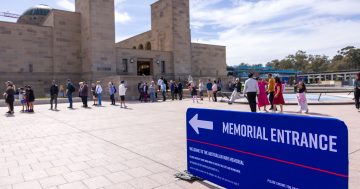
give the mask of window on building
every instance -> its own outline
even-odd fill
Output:
[[[151,50],[151,43],[149,42],[147,42],[145,48],[147,50]]]
[[[133,46],[133,49],[136,49],[136,46]]]
[[[143,50],[144,48],[143,44],[140,44],[138,48],[138,49]]]
[[[33,65],[31,64],[29,64],[29,72],[32,73],[33,71]]]
[[[164,74],[166,72],[165,61],[161,61],[161,73]]]
[[[122,60],[123,68],[123,72],[126,73],[128,72],[128,59],[124,59]]]

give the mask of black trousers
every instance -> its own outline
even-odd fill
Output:
[[[182,100],[183,98],[183,92],[181,91],[179,91],[179,100]]]
[[[274,92],[270,92],[269,95],[269,99],[271,106],[270,110],[271,109],[273,109],[273,102],[274,96]]]
[[[53,109],[53,103],[55,105],[55,109],[57,109],[57,95],[51,95],[50,103],[51,105],[51,109]]]
[[[357,109],[360,109],[360,89],[355,89],[354,93],[355,99],[355,105]]]
[[[115,97],[113,93],[111,96],[110,94],[111,104],[114,105],[115,105]]]
[[[213,92],[213,98],[214,102],[217,102],[217,92]]]
[[[256,112],[257,108],[256,107],[256,94],[258,93],[254,92],[248,92],[247,95],[247,97],[251,111],[252,112]]]
[[[14,100],[10,100],[8,103],[10,111],[13,112],[14,110]]]
[[[88,107],[88,97],[86,96],[81,96],[82,102],[84,107]]]
[[[166,101],[166,91],[162,91],[163,101]]]

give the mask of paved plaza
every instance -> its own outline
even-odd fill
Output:
[[[212,103],[205,101],[200,104],[193,104],[190,100],[150,104],[130,103],[128,109],[122,109],[118,106],[110,106],[108,102],[104,102],[105,107],[93,107],[89,109],[80,108],[81,104],[75,104],[76,110],[67,110],[67,103],[59,106],[60,111],[50,111],[48,105],[36,105],[34,114],[25,114],[17,113],[12,117],[6,117],[3,113],[0,119],[0,189],[16,189],[29,188],[33,189],[50,188],[66,189],[125,188],[131,189],[136,188],[194,188],[217,188],[205,182],[188,183],[174,178],[173,174],[186,169],[186,136],[185,113],[188,107],[249,111],[248,105],[228,105],[224,103]],[[313,116],[325,116],[336,117],[345,121],[349,129],[350,187],[356,189],[360,184],[360,137],[359,114],[352,105],[324,106],[309,106]],[[285,113],[294,113],[298,110],[298,106],[285,106]],[[8,110],[3,107],[0,112],[4,113]],[[15,111],[19,113],[19,107],[15,107]]]

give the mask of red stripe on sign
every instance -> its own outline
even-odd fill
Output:
[[[262,155],[249,152],[235,149],[228,147],[210,143],[205,142],[191,139],[187,139],[188,141],[202,144],[210,146],[212,146],[220,148],[225,149],[236,152],[248,155],[270,160],[282,163],[296,166],[312,170],[328,174],[337,176],[339,177],[348,178],[348,175],[346,175],[330,171],[317,168],[309,166],[296,163],[283,160],[275,158]]]

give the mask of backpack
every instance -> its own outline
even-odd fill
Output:
[[[70,85],[70,91],[71,93],[75,92],[75,87],[72,85]]]

